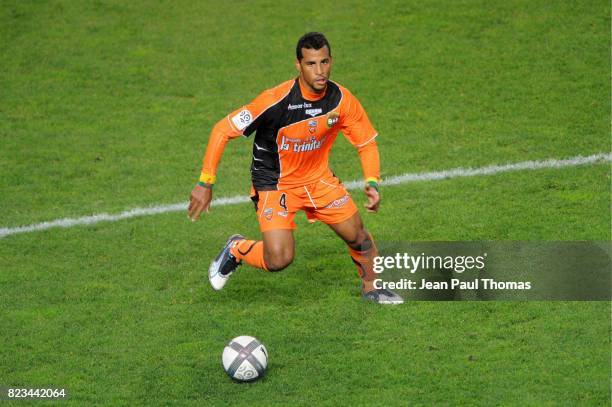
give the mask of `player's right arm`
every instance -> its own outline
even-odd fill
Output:
[[[214,126],[210,136],[204,157],[202,169],[198,183],[192,190],[188,210],[188,217],[195,222],[203,211],[208,212],[213,195],[212,190],[216,180],[217,168],[224,151],[227,142],[242,135],[248,136],[254,132],[263,120],[263,114],[267,109],[278,101],[285,89],[290,89],[290,80],[277,87],[264,91],[251,102],[227,115]]]
[[[217,168],[227,143],[231,139],[236,138],[243,134],[243,130],[251,123],[252,117],[247,105],[240,109],[231,113],[216,123],[211,132],[203,161],[202,170],[198,181],[191,193],[188,211],[188,217],[195,222],[203,211],[208,212],[213,195],[212,190],[216,180],[216,176]]]

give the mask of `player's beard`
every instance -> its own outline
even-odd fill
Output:
[[[315,91],[319,93],[323,92],[326,88],[328,80],[326,77],[323,81],[315,80],[311,86]]]

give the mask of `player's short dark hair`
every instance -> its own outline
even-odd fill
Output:
[[[331,56],[331,48],[329,42],[323,34],[319,32],[310,32],[303,35],[298,41],[296,48],[296,56],[298,60],[303,59],[302,48],[319,50],[325,46],[327,46],[329,51],[329,55]]]

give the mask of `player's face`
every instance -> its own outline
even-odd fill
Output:
[[[318,50],[302,48],[302,53],[303,57],[300,61],[296,59],[296,68],[300,74],[300,78],[303,85],[304,85],[314,92],[319,93],[324,91],[331,71],[332,60],[327,45]]]

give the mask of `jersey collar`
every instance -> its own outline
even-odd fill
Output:
[[[316,101],[320,100],[325,97],[327,90],[327,84],[325,90],[323,93],[316,93],[312,92],[304,86],[303,86],[301,81],[299,77],[298,76],[297,81],[299,85],[301,93],[303,98],[309,101]]]

